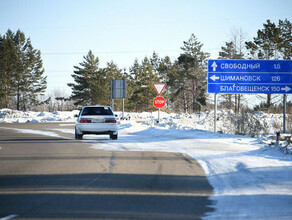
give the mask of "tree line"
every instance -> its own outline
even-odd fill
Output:
[[[168,83],[162,95],[166,98],[168,110],[178,112],[196,112],[208,108],[207,79],[207,62],[210,54],[203,50],[203,45],[193,33],[188,40],[184,41],[181,48],[182,52],[173,62],[169,56],[161,57],[155,52],[149,57],[145,56],[141,61],[135,60],[129,70],[121,69],[112,61],[107,63],[105,68],[100,68],[99,58],[90,50],[79,64],[74,66],[74,71],[72,75],[74,82],[67,85],[73,90],[70,99],[63,101],[74,102],[75,106],[100,104],[101,105],[111,105],[110,85],[111,80],[127,79],[127,97],[125,101],[126,111],[154,111],[153,100],[156,94],[152,84],[158,82]],[[9,29],[5,35],[0,37],[0,108],[14,106],[18,109],[25,110],[41,104],[37,97],[45,92],[46,86],[40,51],[33,48],[29,38],[27,40],[21,30],[14,33]],[[244,34],[241,30],[233,33],[231,39],[222,46],[218,58],[222,59],[277,59],[292,60],[292,28],[289,20],[281,20],[276,24],[268,20],[258,32],[252,41],[246,41]],[[228,108],[232,108],[238,113],[245,96],[237,94],[221,95],[219,106]],[[271,95],[267,95],[266,100],[260,105],[269,108],[273,105]],[[121,110],[121,101],[115,99],[115,109]]]
[[[208,108],[207,103],[207,63],[210,53],[203,51],[203,45],[193,33],[188,40],[183,42],[182,52],[176,60],[172,61],[169,56],[161,58],[154,52],[151,57],[145,57],[140,63],[136,58],[128,73],[121,71],[115,64],[111,63],[104,69],[98,68],[98,62],[94,62],[95,58],[91,51],[84,58],[84,62],[80,63],[80,67],[75,66],[76,70],[72,76],[76,83],[67,84],[72,88],[73,93],[72,97],[76,104],[110,104],[110,81],[114,79],[127,79],[128,85],[128,96],[126,100],[126,107],[128,111],[150,111],[154,109],[152,102],[156,94],[152,84],[156,82],[163,82],[167,83],[167,88],[163,95],[167,100],[167,108],[172,111],[181,112],[195,112]],[[292,56],[292,30],[290,21],[281,19],[277,25],[269,20],[264,25],[263,29],[257,31],[257,36],[251,41],[246,41],[243,32],[240,30],[232,34],[231,40],[226,42],[219,53],[219,59],[240,59],[291,60]],[[229,94],[225,95],[221,95],[220,106],[232,109],[236,112],[239,112],[244,95],[240,94]],[[267,95],[267,100],[260,105],[268,109],[272,107],[271,95]],[[114,72],[110,72],[113,66]]]
[[[191,111],[193,112],[201,110],[206,104],[206,78],[207,60],[210,55],[202,50],[202,45],[193,33],[188,41],[183,42],[182,53],[175,62],[172,62],[168,56],[161,59],[155,51],[151,57],[146,57],[140,62],[136,59],[128,72],[118,68],[113,62],[107,63],[107,67],[103,68],[99,68],[99,61],[90,50],[84,58],[84,61],[77,66],[74,66],[75,70],[73,76],[75,83],[68,84],[72,89],[72,94],[71,98],[74,100],[76,105],[100,104],[105,104],[109,105],[111,103],[110,90],[111,80],[127,79],[127,94],[129,94],[126,100],[126,109],[129,111],[149,111],[154,110],[153,101],[156,95],[153,84],[157,82],[167,82],[167,88],[163,95],[168,99],[168,108],[172,110],[181,111]]]

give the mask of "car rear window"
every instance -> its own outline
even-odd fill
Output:
[[[83,115],[113,115],[113,114],[112,110],[108,107],[87,107],[83,109],[82,114]]]

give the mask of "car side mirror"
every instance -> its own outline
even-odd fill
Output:
[[[80,116],[78,114],[74,114],[75,119],[76,118]]]
[[[116,115],[115,113],[115,117],[118,117],[117,113]]]

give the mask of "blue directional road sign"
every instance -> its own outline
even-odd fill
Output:
[[[292,94],[292,61],[276,60],[208,60],[208,92],[211,93],[252,93],[275,94]]]

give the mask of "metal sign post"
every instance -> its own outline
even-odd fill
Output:
[[[126,80],[112,80],[111,83],[111,94],[112,104],[112,108],[114,108],[114,99],[122,98],[123,100],[123,104],[122,111],[123,109],[122,118],[124,118],[124,98],[126,98],[126,91],[127,85]]]
[[[283,133],[286,133],[286,106],[287,96],[285,93],[283,96]]]
[[[216,124],[217,122],[217,95],[215,92],[214,97],[214,132],[217,132]]]
[[[112,107],[113,112],[114,110],[114,99],[112,99],[112,105],[111,103]]]
[[[153,83],[153,85],[158,95],[153,101],[153,105],[157,108],[158,108],[158,120],[157,122],[159,125],[160,121],[160,109],[164,107],[166,103],[165,99],[161,96],[160,96],[166,86],[166,83]]]
[[[166,103],[165,99],[161,96],[157,96],[153,101],[153,105],[157,108],[158,108],[158,125],[160,122],[160,109],[164,107]]]
[[[123,104],[122,109],[122,116],[124,120],[124,98],[121,100],[123,101],[122,104]]]

